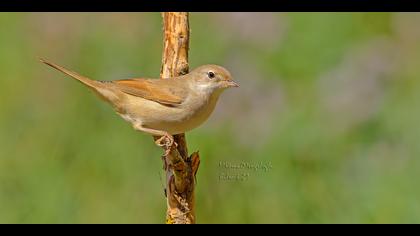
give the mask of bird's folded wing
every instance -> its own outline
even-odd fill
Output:
[[[125,93],[142,98],[160,103],[161,104],[169,106],[176,106],[181,104],[185,100],[186,94],[181,92],[183,91],[175,84],[168,81],[163,81],[163,79],[127,79],[123,80],[119,80],[113,81],[113,84],[120,90]]]

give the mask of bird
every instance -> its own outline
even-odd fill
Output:
[[[211,64],[200,66],[192,70],[187,74],[165,79],[141,78],[135,78],[107,81],[93,80],[61,66],[41,58],[41,62],[52,67],[77,80],[90,89],[97,95],[112,106],[117,114],[132,125],[135,130],[156,136],[161,136],[155,142],[158,146],[165,147],[168,152],[174,143],[173,135],[184,133],[196,128],[205,122],[213,112],[221,94],[228,88],[239,87],[238,83],[234,81],[230,72],[222,66]]]

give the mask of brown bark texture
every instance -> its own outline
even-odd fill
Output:
[[[168,155],[162,157],[166,174],[166,187],[165,192],[167,201],[166,224],[191,224],[195,223],[194,198],[194,190],[196,182],[195,176],[197,172],[200,161],[198,152],[194,152],[189,157],[188,152],[185,134],[174,135],[174,140],[177,146],[173,145]],[[164,36],[163,43],[163,47],[162,64],[160,77],[163,79],[174,77],[188,73],[189,69],[188,61],[189,39],[189,14],[186,12],[167,12],[162,13],[163,21],[163,32]]]

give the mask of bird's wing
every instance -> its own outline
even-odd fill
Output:
[[[186,95],[183,89],[179,87],[180,83],[174,84],[171,78],[164,82],[163,79],[141,79],[137,78],[135,79],[131,79],[117,80],[112,82],[118,89],[125,93],[142,98],[160,103],[160,104],[170,106],[176,106],[181,104],[185,99]]]

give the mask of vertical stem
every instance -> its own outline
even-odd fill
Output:
[[[197,151],[190,156],[188,156],[187,144],[185,134],[174,135],[174,139],[178,146],[171,149],[169,155],[163,157],[164,164],[164,168],[166,172],[166,185],[167,207],[166,222],[170,224],[190,224],[195,223],[194,200],[195,175],[199,165],[199,156]],[[188,61],[189,39],[189,16],[187,12],[168,12],[162,13],[163,21],[164,43],[162,59],[161,78],[171,78],[188,73],[189,68]]]

